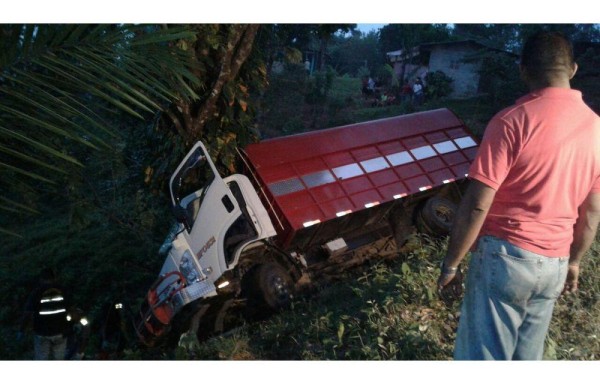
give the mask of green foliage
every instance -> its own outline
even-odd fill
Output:
[[[425,90],[426,95],[429,100],[434,99],[438,99],[442,98],[451,94],[452,90],[452,85],[453,80],[441,71],[436,71],[434,72],[429,72],[425,79],[427,86]]]
[[[384,88],[398,88],[398,80],[394,71],[392,67],[388,64],[385,64],[377,69],[375,76]]]
[[[302,66],[290,64],[284,67],[283,73],[274,73],[271,75],[268,88],[261,97],[256,100],[259,112],[257,119],[262,137],[270,137],[301,132],[307,129],[303,116],[303,109],[305,97],[305,89],[307,80],[307,76],[306,72]]]
[[[367,76],[377,68],[385,64],[386,58],[379,49],[377,32],[371,32],[365,36],[358,31],[348,36],[344,35],[335,35],[329,45],[330,65],[334,67],[339,74],[346,74],[357,77]]]
[[[316,71],[310,79],[307,86],[307,90],[305,96],[305,100],[307,104],[312,105],[324,104],[332,87],[336,74],[332,67],[328,67],[326,71]]]
[[[387,24],[380,30],[379,39],[380,50],[384,53],[401,49],[406,51],[420,44],[447,41],[450,36],[451,30],[448,25],[444,24]]]
[[[87,25],[37,24],[15,25],[2,25],[2,43],[0,93],[2,97],[0,120],[0,187],[2,191],[2,209],[11,213],[35,210],[36,189],[56,188],[62,179],[75,169],[84,167],[84,159],[77,153],[87,153],[89,149],[108,149],[111,140],[118,136],[119,130],[107,122],[107,116],[123,113],[139,118],[153,113],[175,97],[189,99],[198,96],[183,82],[197,82],[190,69],[191,64],[186,53],[170,43],[179,39],[194,37],[193,32],[181,27],[167,29],[145,25]]]
[[[520,78],[520,73],[516,62],[516,58],[506,55],[505,53],[493,51],[486,51],[477,55],[475,59],[481,60],[482,64],[479,72],[480,76],[480,91],[486,94],[489,99],[489,103],[496,105],[509,105],[515,102],[516,99],[527,92],[526,86]]]
[[[597,236],[595,242],[583,260],[581,270],[579,291],[574,295],[560,297],[556,304],[546,344],[545,358],[563,360],[598,360],[600,356],[600,283],[598,279],[598,274],[600,270],[600,237]]]
[[[368,77],[370,74],[370,70],[365,66],[363,66],[359,68],[357,72],[357,78],[361,78]]]
[[[588,48],[580,55],[575,58],[579,68],[578,71],[572,81],[572,87],[582,91],[584,99],[588,104],[596,113],[600,113],[600,49],[596,48]]]
[[[261,26],[257,24],[194,24],[187,27],[195,33],[194,38],[181,39],[178,43],[184,47],[194,65],[196,82],[186,81],[184,85],[199,96],[194,99],[179,98],[165,108],[155,117],[153,129],[148,135],[149,142],[157,148],[157,156],[146,164],[149,174],[148,183],[151,188],[159,188],[165,184],[169,175],[162,172],[162,168],[167,164],[169,168],[174,164],[200,139],[204,142],[220,172],[224,175],[233,173],[239,165],[235,160],[237,153],[236,148],[258,140],[255,128],[255,106],[251,100],[262,92],[266,84],[267,69],[264,58],[259,50],[252,49],[257,34]]]
[[[529,36],[538,31],[542,30],[562,32],[573,41],[581,41],[596,42],[600,41],[600,30],[596,24],[560,24],[556,23],[550,24],[459,24],[454,25],[452,34],[455,39],[473,39],[492,47],[513,52],[518,53],[523,43]]]

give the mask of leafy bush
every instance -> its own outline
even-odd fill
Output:
[[[496,105],[510,105],[519,97],[527,92],[526,86],[520,78],[520,73],[516,59],[501,52],[488,51],[480,56],[482,63],[481,67],[479,71],[480,77],[480,82],[479,91],[486,94],[491,104]]]
[[[304,117],[305,90],[308,77],[302,65],[296,65],[288,64],[282,73],[278,74],[272,74],[270,77],[270,84],[267,90],[259,99],[255,101],[259,105],[258,109],[260,112],[257,119],[258,127],[263,138],[273,137],[305,130]]]
[[[364,78],[370,76],[370,72],[368,68],[369,67],[363,66],[358,69],[357,76],[359,78]]]
[[[452,85],[453,79],[448,76],[442,71],[437,71],[433,72],[429,72],[425,79],[427,85],[425,89],[426,96],[429,100],[442,98],[451,94],[452,90]]]
[[[382,86],[389,88],[398,88],[398,80],[396,75],[392,67],[388,64],[384,64],[378,68],[376,73],[376,77]]]
[[[336,74],[335,70],[331,67],[329,65],[325,71],[315,71],[308,82],[305,97],[306,103],[311,105],[318,104],[325,104],[328,95],[332,87]]]

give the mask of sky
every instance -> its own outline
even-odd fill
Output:
[[[387,24],[357,24],[357,29],[362,32],[366,34],[370,32],[371,31],[375,31],[381,28]]]

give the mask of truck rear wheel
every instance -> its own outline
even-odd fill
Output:
[[[417,212],[416,223],[420,231],[433,236],[445,236],[449,234],[454,221],[457,209],[457,205],[445,198],[434,196],[429,198]]]
[[[246,276],[248,305],[247,312],[253,317],[271,314],[275,311],[289,307],[293,296],[293,284],[290,276],[278,263],[266,263],[257,266],[249,272],[250,276]]]

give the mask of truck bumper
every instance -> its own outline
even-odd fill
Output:
[[[140,341],[147,346],[153,345],[159,337],[163,335],[169,329],[173,319],[178,312],[186,305],[191,302],[205,297],[214,295],[216,290],[215,285],[205,280],[187,285],[184,277],[180,273],[172,272],[162,276],[153,284],[141,306],[135,326],[136,332]]]

